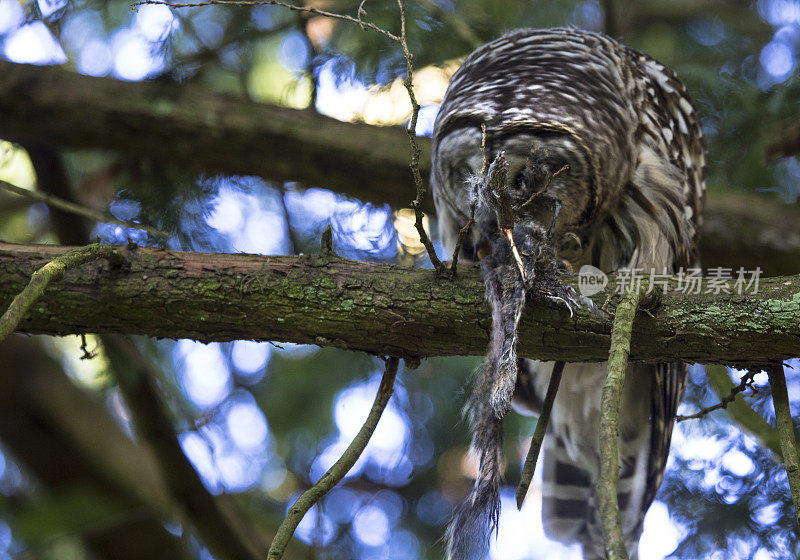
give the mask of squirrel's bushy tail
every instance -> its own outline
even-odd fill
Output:
[[[445,536],[448,560],[468,560],[481,558],[488,549],[489,539],[496,530],[500,513],[500,496],[503,456],[503,418],[509,409],[517,374],[517,358],[515,350],[517,324],[525,301],[525,291],[518,282],[505,282],[507,274],[517,274],[516,269],[503,270],[507,267],[489,256],[480,263],[486,291],[486,298],[492,310],[492,333],[488,355],[476,377],[472,392],[464,410],[473,432],[471,451],[478,459],[478,475],[470,495],[458,508],[448,526]]]

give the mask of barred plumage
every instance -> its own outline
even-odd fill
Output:
[[[550,181],[546,193],[561,204],[559,212],[543,207],[526,218],[547,229],[547,220],[557,216],[549,237],[558,255],[576,270],[587,263],[607,272],[627,267],[670,272],[699,263],[697,249],[704,195],[705,145],[698,117],[683,85],[670,70],[646,55],[627,48],[605,35],[572,29],[517,30],[487,44],[472,53],[453,76],[436,121],[433,143],[432,187],[443,241],[452,251],[460,228],[468,219],[470,199],[464,179],[482,169],[481,125],[486,124],[486,150],[490,161],[504,151],[510,180],[519,197],[530,196],[532,167],[542,166],[550,172],[569,166]],[[597,428],[605,364],[569,364],[565,369],[545,442],[543,518],[547,534],[557,540],[582,542],[586,559],[604,557],[595,493],[599,464]],[[639,540],[643,516],[655,496],[663,475],[676,409],[684,388],[685,368],[682,364],[630,365],[622,402],[620,432],[621,477],[619,497],[625,533],[631,547]],[[521,360],[515,402],[535,411],[546,390],[552,364]],[[477,434],[472,444],[484,458],[498,461],[503,438],[497,433],[497,421],[482,433],[480,424],[490,412],[480,402],[480,386],[470,400]],[[477,260],[496,236],[497,224],[480,218],[462,248],[467,256]],[[470,516],[469,507],[449,528],[450,554],[465,558],[470,544],[460,536],[458,526]],[[497,463],[481,470],[497,484]],[[495,494],[486,491],[487,476],[475,482],[485,498]]]

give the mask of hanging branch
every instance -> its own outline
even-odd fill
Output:
[[[621,516],[618,503],[619,462],[618,438],[619,434],[619,412],[623,387],[630,349],[632,328],[642,293],[639,289],[626,291],[616,309],[612,329],[611,342],[606,379],[602,392],[600,427],[600,476],[598,484],[598,495],[605,547],[608,560],[628,560],[627,552],[622,529]]]
[[[359,5],[356,17],[330,12],[309,7],[303,7],[276,0],[206,0],[201,2],[183,3],[172,3],[166,0],[142,0],[132,4],[133,8],[150,4],[163,5],[173,8],[182,8],[199,7],[212,5],[241,6],[275,5],[292,10],[349,22],[378,33],[399,44],[402,50],[406,63],[406,75],[403,80],[403,84],[408,94],[412,107],[410,122],[406,130],[411,148],[411,159],[409,164],[416,189],[416,197],[411,203],[415,216],[415,227],[434,267],[439,275],[448,275],[449,271],[437,256],[433,244],[423,226],[424,213],[422,209],[427,191],[420,170],[420,159],[421,151],[416,136],[416,128],[420,106],[417,101],[413,87],[413,55],[408,48],[406,28],[406,7],[405,0],[397,0],[400,11],[400,23],[401,31],[399,36],[370,23],[364,21],[362,16],[366,14],[363,0]]]
[[[54,258],[40,269],[33,273],[27,286],[16,296],[0,319],[0,344],[10,333],[15,330],[30,308],[44,293],[48,285],[52,281],[61,279],[66,271],[92,261],[105,258],[109,260],[112,265],[118,265],[122,259],[116,248],[95,243],[90,245],[78,248]]]
[[[550,415],[562,376],[565,363],[558,361],[554,365],[545,398],[542,405],[541,410],[524,465],[520,482],[516,491],[516,500],[517,508],[521,509],[523,503],[533,478],[535,468],[549,421]]]
[[[267,560],[279,560],[283,555],[285,549],[301,520],[310,509],[316,503],[337,484],[341,481],[360,457],[370,439],[393,392],[399,359],[388,358],[378,392],[365,422],[358,433],[336,463],[310,488],[303,493],[290,508],[286,517],[278,529],[267,554]]]
[[[407,42],[405,8],[405,0],[397,0],[400,10],[401,35],[398,40],[405,56],[407,72],[403,82],[412,105],[412,115],[407,131],[412,152],[410,165],[416,187],[416,198],[411,202],[415,213],[415,227],[434,267],[439,274],[447,274],[447,269],[438,258],[432,243],[424,230],[422,205],[427,191],[421,176],[419,164],[421,151],[416,136],[416,127],[420,108],[413,89],[413,56],[408,47]]]
[[[691,419],[698,419],[707,414],[713,411],[721,409],[727,409],[728,405],[735,401],[736,395],[744,391],[749,387],[755,392],[757,391],[753,385],[753,380],[757,371],[750,369],[745,374],[738,385],[732,388],[729,395],[721,399],[721,401],[713,406],[707,407],[694,414],[686,416],[677,415],[675,419],[679,422]]]
[[[765,368],[769,377],[776,417],[776,424],[780,439],[780,443],[783,454],[786,471],[795,512],[795,529],[800,529],[800,460],[798,456],[797,443],[792,420],[784,371],[782,362],[778,361],[768,364]]]
[[[166,238],[170,238],[169,234],[153,227],[138,223],[120,220],[106,213],[94,210],[66,200],[42,192],[25,189],[14,185],[0,179],[0,189],[8,191],[38,202],[43,202],[49,206],[60,210],[78,215],[100,222],[110,223],[128,228],[142,230],[159,237]]]

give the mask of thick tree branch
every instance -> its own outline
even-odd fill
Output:
[[[224,509],[223,503],[210,494],[203,484],[201,479],[181,448],[171,420],[161,402],[155,382],[155,374],[145,359],[128,337],[110,334],[102,336],[102,343],[126,403],[133,417],[136,432],[153,453],[163,475],[168,491],[185,514],[186,519],[196,527],[203,540],[218,558],[232,560],[254,560],[259,558],[258,550],[263,543],[257,542],[257,533],[250,527],[245,528]]]
[[[67,270],[98,259],[107,259],[118,265],[122,259],[112,247],[95,244],[83,246],[57,256],[32,274],[29,282],[12,301],[0,318],[0,343],[12,332],[16,330],[19,323],[26,315],[29,309],[42,295],[50,283],[61,279]]]
[[[408,144],[403,129],[346,123],[306,111],[255,103],[234,97],[211,93],[196,85],[175,85],[158,82],[128,82],[83,76],[62,69],[0,62],[0,137],[29,144],[48,144],[64,148],[115,150],[200,172],[254,174],[268,179],[297,181],[312,186],[325,187],[370,201],[387,203],[396,208],[409,206],[414,182],[408,167]],[[711,192],[708,197],[701,248],[705,266],[760,267],[769,275],[800,273],[800,216],[795,209],[762,196]],[[430,168],[430,141],[419,137],[421,173],[426,176]],[[428,213],[434,209],[429,196],[421,208]]]
[[[54,499],[72,493],[85,492],[87,498],[98,500],[98,507],[105,512],[105,518],[89,527],[72,526],[96,558],[122,560],[188,560],[190,556],[179,539],[164,529],[164,520],[175,520],[176,506],[170,499],[160,472],[149,453],[127,437],[107,412],[102,402],[93,399],[69,381],[56,361],[43,352],[40,344],[29,338],[13,336],[0,345],[0,436],[7,447]],[[76,518],[86,520],[86,512],[76,511]]]
[[[52,283],[18,328],[24,332],[54,334],[111,332],[212,341],[251,339],[317,344],[394,356],[483,355],[487,344],[490,319],[477,269],[464,267],[456,279],[436,279],[432,271],[356,262],[326,254],[297,257],[187,253],[132,247],[120,249],[128,266],[112,270],[102,260],[68,272],[63,281]],[[757,294],[687,294],[668,291],[654,315],[641,317],[634,327],[631,360],[742,364],[800,356],[800,277],[762,279]],[[606,361],[611,329],[610,321],[579,309],[572,318],[566,309],[552,302],[533,300],[528,306],[520,326],[519,356],[548,360]],[[35,270],[70,248],[0,243],[0,309],[7,307],[13,297],[22,290]],[[601,292],[595,301],[601,306],[605,299]]]
[[[197,171],[260,175],[268,179],[299,181],[308,185],[353,193],[363,184],[374,199],[408,207],[413,197],[414,182],[409,169],[408,140],[402,129],[347,123],[306,111],[250,102],[230,95],[215,94],[193,84],[166,84],[162,82],[124,82],[108,78],[88,77],[54,67],[42,67],[0,62],[0,137],[25,143],[45,143],[66,148],[116,150]],[[422,138],[420,164],[425,174],[429,168],[429,142]]]

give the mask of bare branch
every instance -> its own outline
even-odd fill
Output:
[[[416,99],[413,87],[413,56],[408,47],[406,29],[406,21],[405,0],[397,0],[400,10],[401,35],[398,40],[405,56],[407,72],[403,84],[407,91],[412,107],[412,113],[407,133],[411,147],[411,161],[410,165],[416,189],[416,197],[411,204],[415,214],[415,227],[434,267],[439,274],[444,274],[448,271],[438,258],[433,245],[424,229],[423,222],[424,213],[422,209],[425,196],[427,191],[420,172],[420,155],[421,151],[416,135],[416,128],[420,107]]]
[[[37,202],[43,202],[49,206],[93,220],[100,222],[110,223],[128,228],[142,230],[159,237],[166,238],[170,238],[169,234],[153,227],[138,223],[120,220],[106,213],[100,212],[54,196],[49,194],[38,191],[25,189],[0,179],[0,189],[11,192]]]
[[[399,37],[373,24],[361,20],[359,12],[359,18],[355,18],[351,16],[326,11],[311,7],[299,6],[277,0],[207,0],[199,2],[179,3],[174,3],[167,0],[142,0],[132,4],[133,9],[142,5],[164,5],[173,8],[184,8],[203,7],[212,5],[237,6],[243,7],[265,5],[273,5],[282,7],[291,10],[339,20],[347,21],[376,32],[396,42],[401,42]]]
[[[16,330],[18,326],[30,308],[44,293],[49,283],[62,278],[67,270],[98,259],[107,259],[113,264],[118,264],[121,260],[121,256],[114,247],[97,244],[92,244],[87,246],[78,248],[56,257],[32,274],[30,281],[24,289],[16,296],[0,319],[0,343],[12,332]]]
[[[725,412],[745,431],[760,441],[762,445],[773,453],[778,461],[783,461],[779,435],[776,429],[772,426],[743,399],[737,399],[729,404]],[[721,400],[736,386],[730,380],[727,367],[722,365],[707,365],[706,370],[706,376],[709,385]]]
[[[346,450],[333,466],[310,488],[303,493],[291,507],[286,517],[276,533],[267,555],[268,560],[279,560],[298,525],[309,509],[337,484],[342,480],[362,454],[371,437],[392,394],[399,361],[397,358],[388,358],[378,392],[365,422]]]
[[[726,409],[729,404],[735,401],[736,395],[744,391],[749,387],[755,392],[757,391],[753,385],[753,379],[758,370],[749,369],[741,379],[740,384],[732,388],[729,395],[721,399],[720,403],[705,408],[694,414],[686,416],[677,415],[675,419],[679,422],[691,419],[698,419],[707,414],[713,411],[721,409]]]
[[[562,376],[565,363],[557,361],[554,365],[545,398],[542,404],[541,410],[524,465],[520,482],[516,491],[516,500],[517,508],[521,509],[523,503],[533,478],[534,473],[539,454],[546,432],[552,408]]]

